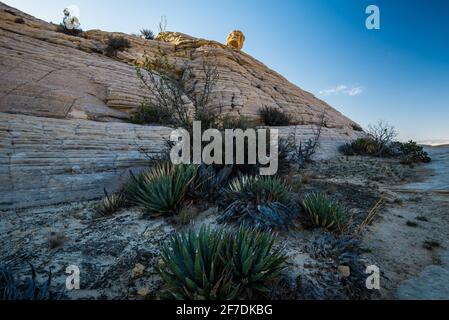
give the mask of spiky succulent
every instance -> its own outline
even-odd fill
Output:
[[[0,300],[45,300],[52,299],[53,297],[50,291],[50,288],[52,276],[50,271],[48,276],[47,281],[42,284],[39,284],[36,279],[36,273],[34,268],[30,263],[31,273],[31,277],[26,279],[25,283],[21,284],[17,282],[12,272],[7,266],[3,265],[0,266]]]
[[[120,209],[126,204],[126,197],[121,193],[116,193],[109,195],[106,190],[104,190],[105,196],[99,204],[96,209],[96,211],[99,215],[104,216],[110,216],[117,212]]]
[[[216,168],[211,165],[204,165],[204,164],[199,167],[197,176],[193,186],[193,190],[191,190],[192,194],[206,199],[214,203],[220,195],[222,190],[225,188],[229,180],[229,178],[232,173],[232,167],[226,166],[220,168]]]
[[[272,251],[275,240],[274,234],[241,227],[229,243],[227,256],[232,263],[232,267],[234,279],[244,290],[243,294],[247,297],[251,298],[255,292],[269,292],[267,285],[278,277],[283,269],[283,265],[286,259],[286,257],[281,250],[274,252]]]
[[[273,234],[241,227],[236,233],[202,227],[198,234],[193,231],[174,236],[169,244],[162,251],[162,262],[158,270],[166,285],[165,293],[170,297],[176,299],[209,300],[230,300],[240,298],[254,298],[255,294],[267,292],[269,283],[277,278],[282,270],[286,258],[281,251],[273,252],[273,246],[275,239]]]
[[[243,176],[243,177],[232,180],[226,192],[225,190],[221,204],[224,209],[221,218],[221,222],[237,221],[238,223],[251,225],[261,229],[268,229],[281,228],[286,229],[291,225],[295,212],[294,208],[291,201],[291,187],[277,177],[255,177]]]
[[[231,300],[236,298],[240,288],[232,282],[232,273],[229,262],[225,257],[228,240],[228,235],[221,231],[214,231],[209,228],[203,227],[198,234],[193,231],[183,234],[174,236],[168,246],[163,249],[162,254],[162,266],[157,270],[167,285],[166,293],[172,298],[179,300]]]
[[[346,210],[330,197],[321,193],[311,193],[305,197],[305,198],[302,202],[302,206],[311,224],[315,226],[324,228],[329,230],[343,232],[348,223],[348,216]]]
[[[189,186],[196,177],[197,170],[197,166],[189,165],[175,165],[166,163],[159,163],[149,171],[141,174],[136,178],[133,174],[130,182],[125,188],[127,194],[131,202],[143,208],[150,215],[154,216],[170,214],[176,214],[179,210],[188,190]]]

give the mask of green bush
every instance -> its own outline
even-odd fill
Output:
[[[413,141],[409,141],[408,143],[401,143],[400,145],[401,157],[401,163],[405,164],[422,163],[427,163],[431,162],[431,158],[429,157],[428,153],[424,151],[422,146],[418,145],[417,143]]]
[[[131,47],[131,44],[129,40],[122,36],[115,37],[113,36],[109,36],[107,42],[107,46],[105,50],[106,55],[112,57],[116,56],[119,51],[123,51]]]
[[[155,36],[153,31],[149,29],[145,29],[145,28],[140,30],[140,33],[143,38],[147,40],[154,40]]]
[[[108,194],[106,190],[104,190],[105,196],[100,203],[96,208],[96,212],[102,216],[110,216],[112,215],[125,206],[126,202],[126,197],[121,193],[115,193],[111,195]]]
[[[230,166],[216,167],[212,165],[204,165],[204,164],[199,167],[198,172],[193,188],[191,192],[194,196],[198,198],[205,199],[213,203],[220,197],[222,191],[227,185],[230,177],[232,173],[232,167]]]
[[[374,139],[370,138],[360,138],[350,143],[348,143],[340,147],[340,152],[347,156],[360,155],[365,155],[378,156],[381,151],[382,153],[382,148]]]
[[[254,293],[265,293],[269,292],[268,284],[278,278],[283,269],[283,265],[286,259],[285,255],[280,251],[272,252],[275,239],[272,233],[262,232],[255,230],[249,230],[241,226],[229,244],[227,256],[230,261],[231,260],[234,280],[244,291],[244,296],[250,298],[254,297]]]
[[[179,235],[175,235],[167,246],[163,248],[161,262],[158,271],[165,283],[166,287],[164,294],[171,298],[181,300],[230,300],[253,297],[257,293],[266,291],[268,282],[275,279],[282,270],[285,257],[281,251],[273,252],[272,248],[274,241],[274,236],[269,233],[263,233],[242,228],[235,234],[221,230],[213,230],[204,227],[197,233],[192,231]]]
[[[261,109],[260,109],[259,113],[261,118],[263,122],[266,126],[272,126],[276,127],[281,126],[286,126],[290,125],[290,120],[288,115],[277,108],[271,107],[265,107]]]
[[[291,188],[286,183],[275,177],[258,177],[243,176],[243,177],[234,179],[223,193],[223,196],[220,205],[224,209],[222,213],[221,222],[226,222],[235,221],[241,224],[248,224],[257,228],[264,229],[272,229],[277,228],[288,229],[292,222],[295,211],[291,199]]]
[[[29,301],[46,300],[52,300],[55,296],[50,290],[52,276],[50,271],[47,280],[43,283],[38,283],[34,267],[30,263],[31,273],[31,277],[26,279],[25,283],[18,283],[12,272],[7,266],[2,264],[0,267],[0,301],[15,300],[25,300]]]
[[[177,214],[191,184],[194,180],[197,173],[198,167],[191,165],[172,165],[171,163],[161,162],[149,171],[141,174],[136,177],[132,175],[131,182],[124,188],[130,201],[146,210],[149,215],[154,216],[172,214]]]
[[[349,221],[347,213],[336,201],[324,194],[316,193],[312,193],[305,197],[305,198],[302,202],[302,206],[310,222],[313,226],[325,228],[331,231],[343,232],[347,226]]]
[[[158,268],[158,272],[164,281],[167,287],[165,294],[169,297],[178,300],[231,300],[237,297],[239,289],[232,281],[232,271],[229,263],[225,258],[228,235],[221,231],[213,231],[208,228],[202,228],[198,234],[193,231],[183,234],[174,236],[171,240],[169,245],[163,248],[162,253],[162,265]]]
[[[136,124],[145,125],[166,125],[168,126],[176,124],[172,110],[157,106],[151,103],[145,102],[138,108],[131,118],[131,122]]]

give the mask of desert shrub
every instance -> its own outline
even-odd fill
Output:
[[[136,70],[138,78],[140,79],[143,86],[150,92],[155,104],[161,109],[171,113],[171,118],[174,126],[190,130],[192,126],[192,121],[197,120],[202,121],[202,128],[205,130],[212,127],[216,127],[217,115],[209,109],[210,96],[218,80],[219,75],[215,58],[204,57],[202,68],[202,80],[200,85],[195,79],[197,76],[190,65],[179,66],[174,62],[168,59],[166,52],[159,48],[159,52],[151,56],[146,55]],[[192,102],[192,106],[186,105],[186,97]]]
[[[362,248],[361,240],[347,235],[343,236],[339,236],[332,234],[320,234],[315,237],[305,249],[319,265],[318,272],[301,275],[298,280],[300,299],[313,300],[350,300],[371,299],[378,298],[378,291],[366,289],[366,266],[372,264],[363,257],[364,251]],[[350,273],[349,277],[343,275],[337,270],[341,266],[349,267]]]
[[[340,152],[347,156],[360,155],[371,155],[373,156],[380,155],[382,147],[373,139],[369,137],[365,138],[360,138],[344,145],[340,147]]]
[[[265,293],[269,292],[268,284],[279,277],[283,267],[286,258],[282,251],[273,252],[273,247],[275,239],[273,233],[262,232],[255,230],[249,230],[244,227],[240,228],[229,243],[227,257],[232,262],[233,279],[242,288],[244,297],[253,298],[255,293]]]
[[[125,206],[126,202],[126,198],[124,194],[120,193],[116,193],[109,195],[106,190],[104,190],[105,196],[96,208],[96,211],[99,215],[104,216],[110,216],[112,215]]]
[[[145,125],[152,125],[156,124],[161,125],[172,125],[176,123],[176,122],[173,118],[172,110],[160,107],[152,103],[144,102],[136,111],[131,118],[131,122],[136,124]]]
[[[164,295],[174,299],[185,300],[231,300],[239,298],[251,298],[257,293],[266,291],[268,283],[277,277],[282,270],[285,257],[281,251],[273,252],[274,235],[267,233],[263,233],[253,230],[242,228],[236,233],[202,227],[198,233],[191,231],[173,237],[168,245],[163,248],[161,262],[158,271],[166,285]]]
[[[194,181],[198,168],[193,165],[175,165],[165,162],[161,162],[148,171],[143,173],[136,177],[132,174],[131,180],[125,187],[125,191],[131,203],[133,203],[143,208],[147,214],[154,216],[174,214],[178,213],[181,205],[184,200],[191,183]]]
[[[106,45],[107,45],[105,51],[106,55],[112,57],[116,56],[119,51],[123,51],[131,47],[131,44],[129,40],[122,36],[116,36],[118,37],[113,36],[109,36]]]
[[[49,272],[47,280],[42,284],[37,282],[36,277],[36,273],[34,268],[30,263],[31,273],[31,277],[27,279],[24,283],[18,283],[12,272],[10,270],[6,265],[0,265],[0,301],[9,300],[48,300],[54,298],[54,295],[50,292],[51,280],[52,279],[51,272]]]
[[[339,152],[346,156],[353,156],[357,155],[357,154],[354,149],[352,143],[345,143],[339,147]]]
[[[305,197],[305,198],[302,202],[302,206],[311,225],[324,228],[333,231],[343,232],[346,228],[349,220],[346,212],[336,201],[324,194],[318,193],[311,193]]]
[[[235,221],[241,224],[247,224],[262,229],[273,229],[277,228],[288,229],[292,222],[295,212],[291,199],[291,188],[286,183],[275,177],[256,177],[244,176],[239,178],[235,178],[224,192],[220,203],[223,210],[221,218],[221,222]]]
[[[222,120],[221,128],[225,130],[226,129],[240,129],[245,130],[256,127],[255,126],[255,122],[248,118],[244,116],[235,117],[233,116],[224,116]]]
[[[422,163],[427,163],[431,162],[431,158],[429,157],[428,153],[424,151],[422,146],[418,145],[417,143],[413,141],[409,141],[408,143],[401,143],[400,145],[401,157],[401,163],[405,164]]]
[[[375,155],[382,156],[386,152],[388,147],[393,141],[397,137],[397,133],[394,127],[388,123],[380,120],[375,124],[370,124],[367,131],[370,138],[374,143],[377,147],[377,154]]]
[[[69,29],[62,23],[57,26],[56,31],[60,33],[63,33],[67,35],[79,37],[83,34],[83,30],[74,28],[75,29]]]
[[[202,199],[206,199],[214,204],[221,194],[222,190],[226,187],[233,171],[231,166],[218,167],[211,165],[205,165],[203,164],[199,167],[197,176],[195,181],[193,185],[193,190],[191,191],[193,195]]]
[[[25,24],[25,20],[21,17],[17,17],[14,22],[20,24]]]
[[[165,293],[168,297],[179,300],[231,300],[237,297],[239,289],[232,281],[232,272],[229,262],[225,260],[226,248],[228,241],[228,236],[222,231],[216,231],[203,227],[198,234],[193,231],[179,235],[175,235],[171,240],[168,246],[164,247],[162,251],[162,265],[158,268],[158,272],[164,281],[167,287]]]
[[[149,29],[145,29],[145,28],[140,30],[140,33],[143,38],[147,40],[154,40],[155,36],[153,31]]]
[[[290,121],[288,115],[277,108],[271,107],[265,107],[260,109],[259,114],[263,122],[266,126],[286,126],[290,125]]]

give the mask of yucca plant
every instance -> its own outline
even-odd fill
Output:
[[[132,174],[131,182],[124,188],[131,202],[143,208],[149,215],[154,216],[172,214],[178,213],[190,185],[195,178],[199,167],[191,165],[176,165],[166,162],[161,162],[149,171],[142,174],[136,177]]]
[[[167,246],[162,249],[162,262],[158,270],[166,285],[165,295],[171,298],[181,300],[230,300],[248,298],[254,298],[257,293],[267,293],[270,282],[277,278],[283,269],[286,258],[282,251],[273,252],[273,246],[275,239],[273,234],[242,227],[236,232],[230,232],[202,227],[198,233],[192,231],[179,235],[175,235]]]
[[[55,296],[50,293],[50,288],[52,276],[50,271],[47,280],[43,284],[39,284],[36,279],[36,273],[34,268],[30,263],[31,273],[31,277],[26,279],[25,283],[21,284],[17,282],[14,276],[8,267],[4,265],[0,265],[0,300],[49,300]]]
[[[271,233],[258,231],[254,229],[249,229],[241,227],[234,236],[233,241],[229,242],[227,255],[232,263],[232,267],[234,280],[241,285],[243,295],[248,298],[253,298],[254,294],[258,292],[263,293],[269,292],[268,284],[272,281],[278,278],[283,268],[286,257],[281,250],[274,252],[272,251],[275,240],[275,236]]]
[[[193,196],[196,196],[214,203],[220,195],[222,191],[226,186],[232,173],[232,167],[228,166],[224,166],[221,168],[216,168],[212,165],[206,165],[202,164],[198,169],[198,173],[193,185],[191,192]]]
[[[287,229],[291,225],[295,210],[292,204],[291,197],[291,187],[277,177],[258,177],[242,176],[244,177],[234,179],[230,184],[227,190],[224,191],[221,203],[222,208],[224,209],[220,220],[223,222],[236,221],[242,224],[247,224],[262,229],[273,229],[278,228]]]
[[[105,196],[96,208],[96,211],[99,215],[104,216],[110,216],[112,215],[122,208],[123,208],[126,203],[126,197],[121,193],[116,193],[109,195],[106,190],[104,190]]]
[[[140,30],[140,33],[143,38],[147,40],[154,40],[155,36],[153,31],[152,30],[143,28],[143,29]]]
[[[305,198],[302,202],[302,206],[311,224],[315,226],[324,228],[332,231],[343,232],[347,226],[349,219],[346,210],[330,197],[321,193],[311,193],[305,197]]]
[[[166,284],[167,288],[165,292],[169,297],[178,300],[231,300],[237,297],[239,290],[239,286],[233,283],[231,265],[229,261],[225,256],[226,252],[226,247],[229,242],[229,235],[222,231],[203,227],[197,235],[193,230],[181,235],[177,235],[172,238],[170,244],[162,250],[162,265],[158,268],[158,272]]]

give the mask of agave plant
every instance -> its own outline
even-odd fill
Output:
[[[175,165],[166,163],[159,163],[149,171],[142,174],[136,177],[132,174],[132,180],[125,188],[127,194],[131,202],[145,209],[148,214],[154,216],[178,213],[190,185],[195,178],[199,167],[191,165]]]
[[[223,194],[223,198],[221,204],[224,209],[221,218],[221,222],[237,221],[238,223],[251,225],[261,229],[270,229],[279,228],[288,229],[294,216],[295,211],[291,201],[291,188],[286,183],[275,177],[255,177],[243,176],[232,181],[227,189]]]
[[[158,272],[166,283],[168,296],[177,300],[231,300],[236,298],[240,288],[232,282],[232,272],[229,261],[225,257],[229,236],[222,231],[213,231],[209,228],[203,227],[198,234],[193,231],[180,235],[174,236],[168,246],[163,249],[162,254],[162,266],[158,268]]]
[[[126,197],[121,193],[116,193],[109,195],[106,190],[104,190],[105,196],[98,206],[97,205],[96,211],[99,215],[104,216],[110,216],[112,215],[120,209],[126,204]]]
[[[349,219],[346,211],[336,201],[324,194],[318,193],[310,193],[302,202],[302,206],[310,221],[313,225],[327,229],[331,231],[337,231],[342,232],[347,226]]]
[[[272,252],[275,236],[271,233],[258,231],[254,229],[247,229],[241,226],[233,239],[229,244],[227,256],[232,262],[232,268],[235,281],[240,284],[246,297],[252,298],[255,292],[260,292],[265,293],[270,291],[267,285],[273,280],[277,279],[283,269],[283,265],[286,259],[282,251]]]
[[[19,284],[10,270],[7,266],[3,265],[0,266],[0,300],[47,300],[53,298],[50,292],[50,288],[52,276],[50,271],[48,276],[47,281],[42,284],[39,284],[36,279],[36,273],[34,268],[30,263],[31,273],[31,277],[27,279],[23,285]]]
[[[215,202],[228,182],[229,178],[232,173],[232,168],[228,166],[225,166],[221,168],[216,168],[211,165],[207,165],[209,166],[203,164],[199,167],[197,177],[194,183],[192,191],[193,195],[200,196],[201,198],[205,198],[211,202]]]

